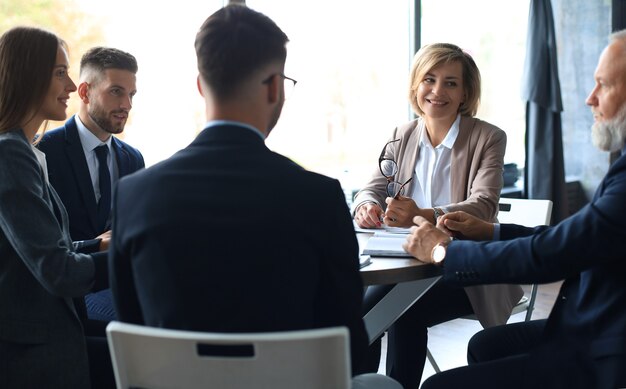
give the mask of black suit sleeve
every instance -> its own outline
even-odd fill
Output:
[[[102,239],[98,238],[95,239],[76,241],[73,242],[74,250],[77,252],[87,254],[95,253],[100,251],[100,244]]]
[[[91,291],[98,291],[109,288],[109,280],[108,257],[108,253],[103,251],[101,252],[92,253],[91,256],[94,262],[95,268],[95,280],[94,285]]]

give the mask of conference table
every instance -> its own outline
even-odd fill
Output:
[[[364,315],[364,320],[370,343],[379,337],[408,309],[441,278],[442,269],[434,265],[423,263],[413,258],[385,257],[370,257],[371,263],[361,269],[361,275],[364,285],[395,285],[371,310]],[[368,239],[374,234],[365,232],[356,232],[359,244],[360,252],[362,252]]]

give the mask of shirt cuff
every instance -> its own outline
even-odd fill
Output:
[[[494,227],[493,236],[493,240],[500,240],[500,224],[498,223],[493,223]]]

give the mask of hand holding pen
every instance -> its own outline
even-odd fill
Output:
[[[378,228],[382,226],[381,222],[382,223],[384,212],[381,207],[377,204],[373,202],[369,202],[359,206],[356,210],[355,215],[355,220],[358,226],[362,228]]]
[[[383,221],[387,225],[391,227],[409,227],[413,225],[412,220],[414,216],[419,214],[420,209],[412,198],[397,195],[396,197],[387,197],[386,200],[387,207]]]

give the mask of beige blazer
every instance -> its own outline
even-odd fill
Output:
[[[488,123],[475,118],[461,116],[458,136],[452,149],[451,168],[451,204],[434,204],[438,207],[445,208],[448,212],[461,210],[485,220],[496,221],[500,191],[503,185],[503,163],[506,146],[506,134],[500,129]],[[483,285],[464,288],[476,315],[483,327],[488,327],[506,323],[513,309],[524,293],[519,285]],[[394,180],[403,183],[413,176],[419,153],[419,141],[424,130],[424,121],[419,118],[395,128],[389,140],[401,139],[387,147],[386,158],[394,158],[398,165],[398,172]],[[386,187],[387,181],[377,167],[369,182],[357,194],[354,201],[353,212],[364,202],[375,202],[385,209]],[[413,190],[413,180],[405,188],[405,193],[410,194]]]

